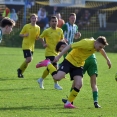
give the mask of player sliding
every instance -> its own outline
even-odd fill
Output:
[[[65,54],[70,49],[72,49],[70,53],[68,53],[68,54],[62,63],[58,71],[57,71],[51,63],[50,60],[46,60],[39,62],[36,66],[37,68],[45,66],[47,66],[48,69],[51,74],[55,80],[59,80],[58,81],[65,77],[66,74],[69,73],[71,78],[71,80],[73,80],[72,90],[69,95],[67,101],[64,105],[64,108],[75,108],[75,106],[71,104],[75,99],[78,93],[79,93],[82,86],[83,76],[83,67],[86,59],[91,55],[97,51],[101,51],[100,52],[104,51],[103,48],[108,44],[105,37],[101,36],[99,36],[96,40],[94,39],[83,39],[80,41],[66,46],[58,56],[57,55],[54,61],[58,61],[64,53]],[[111,66],[111,63],[108,57],[105,54],[105,59],[106,59],[110,69]]]

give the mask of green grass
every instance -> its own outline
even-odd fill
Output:
[[[117,54],[111,53],[107,53],[110,58],[112,62],[112,68],[108,70],[108,67],[104,58],[98,53],[96,53],[98,61],[99,74],[97,84],[98,84],[99,94],[99,104],[103,107],[100,109],[95,109],[93,105],[92,92],[90,86],[90,80],[87,74],[84,75],[84,83],[82,88],[80,92],[75,100],[74,105],[78,107],[78,109],[65,109],[63,108],[63,104],[61,101],[62,98],[66,98],[66,95],[69,95],[69,90],[71,86],[71,82],[69,79],[69,75],[65,76],[68,78],[60,81],[59,83],[63,88],[63,90],[59,91],[53,88],[54,84],[51,75],[50,75],[46,78],[44,83],[45,87],[45,90],[41,90],[38,85],[37,80],[41,75],[44,69],[45,68],[36,69],[35,66],[37,62],[43,59],[44,59],[44,50],[40,49],[36,49],[34,53],[34,58],[27,69],[26,70],[24,74],[25,78],[21,79],[17,77],[16,70],[21,64],[24,60],[21,48],[7,48],[4,47],[0,48],[0,117],[116,117],[117,115],[116,108],[117,110],[117,82],[115,82],[114,77],[114,76],[117,71]]]

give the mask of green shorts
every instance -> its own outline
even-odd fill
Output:
[[[85,62],[85,64],[83,68],[83,73],[84,75],[87,70],[88,75],[91,76],[95,74],[96,74],[96,77],[98,75],[97,62],[96,58],[91,58],[93,59],[87,59]]]

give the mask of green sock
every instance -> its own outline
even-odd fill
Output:
[[[94,102],[98,102],[98,93],[99,92],[95,91],[93,93],[93,98]]]

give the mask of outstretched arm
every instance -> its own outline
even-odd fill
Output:
[[[111,67],[111,62],[106,53],[104,49],[101,49],[100,52],[107,61],[107,63],[109,67],[110,70]]]

